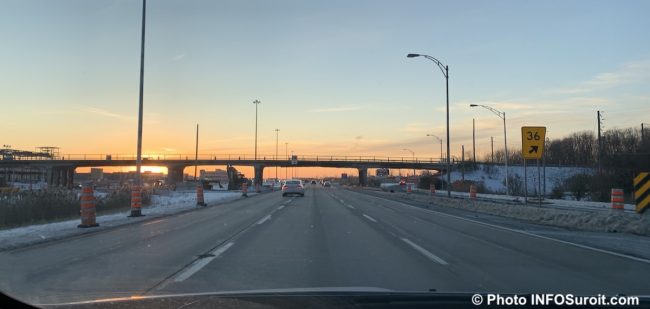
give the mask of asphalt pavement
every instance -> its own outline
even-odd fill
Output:
[[[650,260],[532,235],[502,226],[411,206],[391,200],[342,189],[307,185],[305,197],[282,197],[279,192],[268,193],[220,205],[89,234],[0,253],[0,290],[19,299],[41,304],[127,296],[291,288],[330,287],[375,287],[408,291],[532,293],[613,294],[650,294],[647,279],[650,275]]]

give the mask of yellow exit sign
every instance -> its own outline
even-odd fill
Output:
[[[546,127],[521,127],[522,137],[522,154],[524,159],[540,159],[543,155],[545,140]]]

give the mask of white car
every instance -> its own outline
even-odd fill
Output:
[[[299,195],[304,197],[304,186],[301,180],[297,180],[291,179],[293,180],[287,180],[283,186],[282,187],[282,195],[283,197],[289,195]]]

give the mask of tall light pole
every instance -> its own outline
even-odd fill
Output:
[[[404,148],[406,149],[402,149],[402,150],[411,152],[413,160],[413,162],[415,162],[415,158],[414,151]],[[413,176],[415,180],[416,175],[415,168],[413,168]]]
[[[443,141],[442,139],[435,135],[431,134],[427,134],[426,136],[433,137],[439,141],[440,143],[440,159],[442,162],[443,158],[443,144],[442,146]]]
[[[275,171],[275,179],[277,182],[278,178],[278,168],[277,164],[278,156],[278,138],[279,132],[280,130],[276,128],[275,130],[276,132],[276,149],[275,158],[276,162]]]
[[[473,120],[472,124],[473,124],[473,156],[473,163],[476,164],[476,159],[475,142],[475,120],[473,117],[472,121]]]
[[[449,77],[448,70],[448,66],[443,65],[440,61],[433,57],[427,55],[415,54],[408,54],[407,57],[410,58],[418,57],[422,56],[434,62],[441,70],[446,79],[446,126],[447,152],[446,156],[447,162],[447,193],[448,197],[451,197],[451,193],[450,191],[451,187],[450,183],[451,183],[450,175],[451,171],[450,158],[450,140],[449,117],[449,87],[448,81]]]
[[[288,142],[285,142],[285,156],[287,159],[288,161]],[[288,167],[289,166],[285,167],[285,182],[288,177]]]
[[[143,119],[143,94],[144,72],[144,58],[145,54],[144,50],[145,46],[145,28],[146,6],[146,0],[143,0],[141,36],[141,46],[140,69],[139,101],[138,116],[137,143],[136,166],[136,185],[139,191],[142,184],[141,174],[142,158],[142,141]],[[135,204],[139,205],[140,201],[133,201],[132,199],[130,217],[137,217],[142,216],[141,209],[140,207],[133,207]],[[139,194],[137,198],[139,199]]]
[[[506,189],[506,195],[509,195],[509,184],[508,177],[509,179],[508,164],[508,155],[506,125],[506,116],[505,112],[502,112],[495,109],[489,106],[476,104],[470,104],[470,107],[477,107],[477,106],[485,108],[489,110],[495,114],[499,117],[503,119],[504,140],[505,154],[505,167],[506,175],[505,179]]]
[[[196,134],[195,153],[195,162],[194,177],[194,181],[198,180],[197,179],[197,175],[198,157],[198,150],[199,132],[199,124],[197,124],[196,129]]]
[[[644,124],[647,125],[649,124],[647,123],[641,123],[641,141],[644,142],[645,138],[645,133]]]
[[[258,105],[262,102],[258,100],[254,100],[253,103],[254,105],[255,103],[255,147],[254,156],[254,160],[257,160],[257,132],[258,114]]]

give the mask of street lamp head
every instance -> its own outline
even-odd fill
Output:
[[[258,104],[262,102],[258,100],[254,100],[253,103],[254,104]]]
[[[422,56],[419,54],[415,54],[411,53],[407,55],[407,58],[412,58]]]
[[[470,107],[476,107],[479,105],[475,104],[470,104]]]

